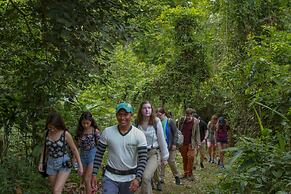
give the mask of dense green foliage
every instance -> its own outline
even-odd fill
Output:
[[[14,156],[7,156],[2,162],[0,166],[0,172],[2,176],[0,177],[1,185],[1,189],[0,193],[23,193],[21,192],[25,191],[28,193],[34,194],[43,193],[49,193],[48,181],[45,179],[41,178],[41,177],[37,172],[34,166],[31,166],[29,161],[27,160],[18,160],[20,159]]]
[[[220,191],[227,193],[262,193],[291,192],[290,183],[290,152],[291,148],[290,127],[291,106],[290,101],[291,65],[290,2],[286,0],[208,1],[174,1],[158,0],[135,1],[131,0],[117,1],[83,1],[3,0],[0,4],[0,91],[0,169],[7,179],[0,180],[4,192],[13,192],[18,184],[21,190],[30,193],[40,193],[43,185],[32,183],[40,181],[40,176],[34,173],[35,165],[38,160],[40,147],[42,143],[44,120],[49,111],[58,110],[64,117],[68,128],[74,134],[78,117],[83,110],[91,110],[101,128],[115,123],[114,106],[121,101],[127,101],[133,104],[136,110],[141,102],[146,99],[151,100],[154,106],[163,106],[174,113],[176,117],[180,116],[186,107],[193,106],[206,121],[215,113],[226,116],[231,126],[230,142],[235,148],[233,158],[219,187]],[[29,167],[24,170],[20,168],[24,165]],[[17,177],[9,173],[14,171]]]
[[[240,142],[236,148],[229,149],[236,152],[227,170],[218,187],[220,191],[226,191],[220,193],[229,193],[229,191],[237,193],[250,193],[254,192],[259,193],[289,193],[291,189],[290,181],[291,183],[291,167],[290,163],[291,157],[290,149],[286,150],[286,145],[279,145],[265,144],[265,141],[257,139],[244,137],[240,139]],[[274,140],[268,137],[268,141],[272,141]]]
[[[32,147],[34,147],[38,138],[37,133],[42,125],[38,123],[57,102],[62,101],[70,101],[75,95],[77,89],[82,88],[86,86],[91,76],[99,72],[99,69],[105,64],[100,62],[102,59],[102,52],[108,51],[119,37],[123,37],[123,28],[126,24],[126,17],[128,17],[125,10],[129,6],[130,2],[122,3],[114,3],[99,1],[94,2],[82,1],[54,1],[50,2],[44,1],[1,1],[1,48],[0,52],[1,58],[1,84],[2,88],[1,101],[1,106],[3,110],[1,112],[2,126],[5,125],[4,129],[9,131],[12,126],[18,129],[24,133],[31,133],[33,142]],[[115,10],[119,10],[118,14]],[[4,141],[7,143],[8,139]]]

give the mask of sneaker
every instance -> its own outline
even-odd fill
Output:
[[[201,168],[204,168],[203,162],[201,162],[200,165]]]
[[[160,181],[158,181],[157,185],[157,189],[158,191],[162,191],[162,186]]]
[[[223,163],[222,163],[219,165],[221,169],[224,169],[225,168]]]
[[[180,185],[181,183],[180,182],[180,178],[179,177],[175,177],[175,181],[176,185]]]

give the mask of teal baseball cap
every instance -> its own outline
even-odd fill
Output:
[[[116,113],[120,111],[122,109],[123,109],[128,113],[133,113],[133,108],[130,104],[125,102],[122,102],[118,104],[116,108]]]

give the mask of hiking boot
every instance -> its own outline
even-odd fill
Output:
[[[201,162],[200,165],[201,168],[204,168],[203,162]]]
[[[175,177],[175,181],[176,185],[180,185],[181,183],[180,182],[180,178],[179,177]]]
[[[158,181],[157,185],[157,189],[158,191],[162,191],[162,186],[160,181]]]

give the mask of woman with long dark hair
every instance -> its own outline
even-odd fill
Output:
[[[43,165],[44,167],[43,160],[44,155],[46,155],[47,161],[46,160],[47,167],[46,172],[48,175],[48,179],[52,188],[53,194],[61,194],[64,187],[65,183],[69,176],[71,170],[72,164],[70,161],[69,155],[66,148],[68,144],[71,151],[76,159],[79,166],[78,172],[79,176],[83,174],[83,168],[80,157],[79,153],[71,135],[68,131],[63,120],[59,114],[55,112],[49,114],[46,122],[45,129],[48,130],[47,133],[46,140],[45,138],[46,153],[44,153],[44,148],[42,151],[38,168],[39,172],[44,172]]]
[[[83,181],[85,184],[86,192],[87,194],[91,194],[93,190],[92,186],[91,185],[91,180],[93,169],[93,164],[96,152],[97,143],[99,139],[100,135],[99,128],[96,123],[91,113],[89,112],[83,112],[80,118],[78,123],[76,139],[78,143],[79,149],[80,147],[80,155],[82,163],[84,168]]]

